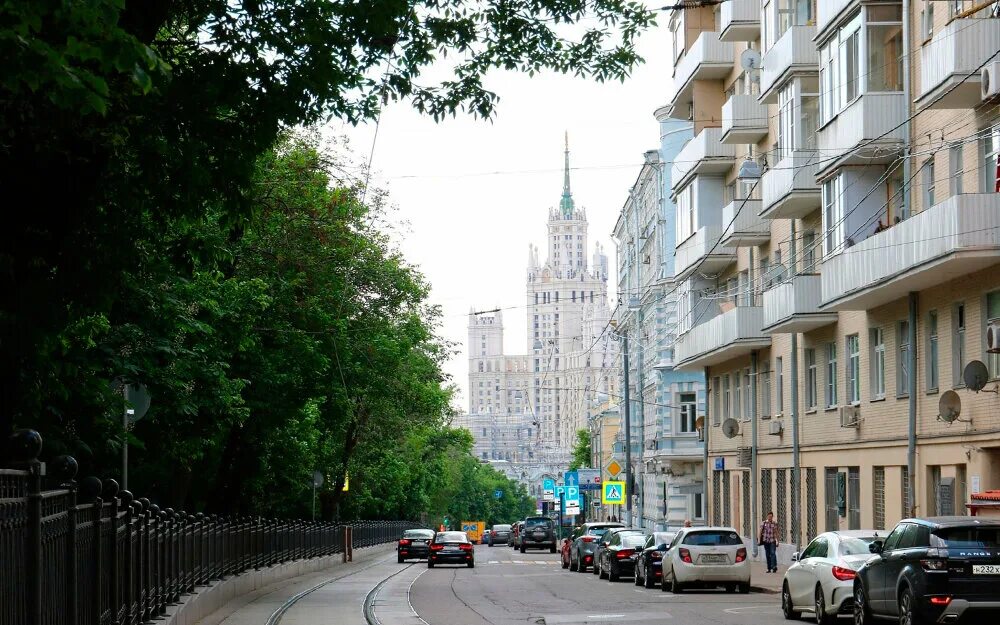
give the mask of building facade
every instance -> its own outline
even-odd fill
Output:
[[[546,256],[543,262],[537,246],[529,245],[526,290],[527,353],[515,355],[504,354],[502,312],[482,314],[470,311],[468,328],[469,380],[469,413],[456,419],[456,424],[468,428],[474,436],[476,456],[501,468],[510,475],[535,487],[538,474],[559,476],[568,466],[577,431],[586,428],[595,406],[618,389],[609,334],[605,333],[610,317],[607,292],[608,260],[599,242],[590,246],[586,211],[576,207],[570,186],[569,149],[567,139],[563,191],[558,208],[549,209],[546,225]]]
[[[708,521],[736,527],[752,542],[763,514],[775,512],[784,557],[826,529],[888,528],[905,516],[963,513],[971,493],[1000,487],[1000,395],[972,390],[964,374],[974,360],[983,363],[986,391],[999,385],[1000,356],[987,350],[986,327],[1000,315],[1000,202],[997,155],[1000,150],[1000,102],[982,72],[1000,72],[1000,24],[995,3],[911,1],[906,15],[902,3],[846,0],[732,0],[717,6],[673,11],[669,25],[674,37],[673,93],[666,114],[693,123],[694,136],[674,162],[671,193],[677,205],[678,338],[674,358],[677,369],[703,372],[708,383],[707,455]]]

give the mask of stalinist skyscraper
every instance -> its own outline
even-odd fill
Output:
[[[563,190],[558,207],[548,209],[546,227],[547,257],[542,263],[538,247],[529,244],[526,291],[527,354],[509,355],[503,351],[503,317],[501,313],[477,314],[470,310],[468,347],[469,361],[469,414],[458,421],[474,435],[478,457],[530,482],[539,474],[562,470],[569,461],[577,430],[586,428],[589,408],[614,393],[617,377],[612,367],[614,360],[607,327],[610,311],[607,294],[608,260],[600,243],[589,244],[586,211],[577,207],[571,192],[568,135],[564,156]]]

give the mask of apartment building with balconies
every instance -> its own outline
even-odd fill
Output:
[[[681,184],[671,188],[679,206],[677,264],[686,281],[679,285],[677,368],[704,371],[708,383],[707,442],[708,522],[737,526],[751,542],[762,515],[773,510],[779,523],[784,558],[820,532],[833,529],[889,527],[902,516],[964,513],[970,493],[1000,487],[1000,395],[967,388],[963,374],[973,360],[986,364],[985,391],[1000,387],[1000,355],[987,352],[986,327],[1000,315],[1000,168],[1000,100],[981,77],[1000,57],[1000,24],[995,3],[913,1],[907,16],[900,2],[765,0],[727,3],[715,10],[719,41],[732,44],[732,71],[724,76],[717,56],[702,77],[688,65],[671,112],[687,110],[724,145],[733,145],[733,157],[706,138],[682,152],[706,163],[679,162]],[[737,180],[737,172],[747,156],[760,166],[761,175]],[[957,392],[961,415],[939,408],[954,403]],[[690,198],[689,222],[682,223],[680,214]],[[757,21],[748,13],[755,3],[761,9]],[[911,36],[904,45],[904,20]]]

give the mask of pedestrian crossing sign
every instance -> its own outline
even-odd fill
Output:
[[[623,504],[626,500],[625,483],[621,481],[607,481],[602,484],[602,491],[601,502],[604,504]]]

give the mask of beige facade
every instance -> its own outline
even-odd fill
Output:
[[[1000,356],[987,352],[986,329],[990,319],[1000,317],[1000,194],[996,193],[1000,98],[983,93],[981,70],[1000,49],[1000,22],[991,6],[966,14],[982,2],[911,2],[911,16],[902,15],[902,3],[837,0],[732,0],[717,8],[714,21],[705,20],[703,9],[674,12],[673,29],[695,12],[699,30],[684,29],[686,48],[675,63],[673,116],[697,115],[695,140],[682,152],[697,161],[674,165],[690,173],[671,189],[678,200],[678,257],[684,264],[677,357],[678,368],[704,371],[708,382],[709,522],[733,525],[752,538],[763,513],[776,512],[786,555],[819,532],[840,528],[889,528],[903,516],[963,513],[972,492],[1000,488],[1000,394],[974,391],[963,383],[963,370],[976,359],[989,367],[985,392],[998,387]],[[948,390],[957,393],[962,413],[951,424],[940,419],[939,402]],[[759,164],[762,175],[736,179],[746,157]],[[699,128],[719,140],[697,147]],[[909,447],[912,417],[915,448],[911,477]],[[909,21],[910,42],[903,46],[903,20]],[[729,72],[717,55],[729,50]],[[798,472],[793,453],[797,431]],[[706,42],[730,47],[710,50]]]

